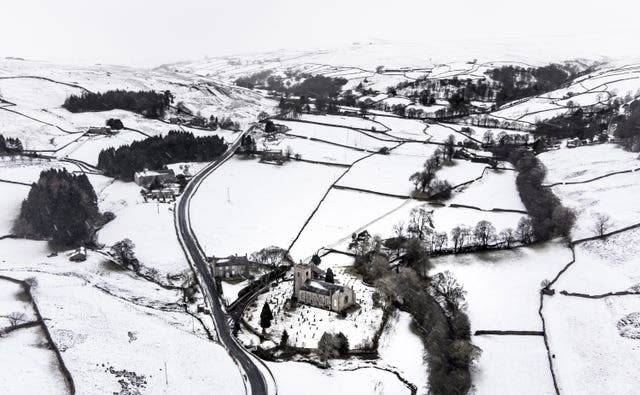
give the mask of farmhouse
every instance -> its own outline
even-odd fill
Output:
[[[299,264],[294,267],[294,295],[299,302],[315,307],[338,312],[342,311],[355,303],[355,294],[352,288],[319,280],[313,278],[313,274],[312,265],[306,264]]]
[[[275,164],[281,165],[286,161],[286,157],[283,154],[282,150],[266,150],[260,152],[261,156],[261,160],[262,162],[273,163],[277,163]]]
[[[213,273],[215,278],[233,279],[250,277],[260,272],[261,265],[259,263],[252,262],[245,256],[232,255],[227,257],[217,258],[211,258],[209,259]]]
[[[159,182],[164,183],[172,183],[176,182],[176,177],[174,171],[170,169],[150,171],[146,169],[140,172],[136,172],[134,175],[134,182],[138,185],[143,187],[147,187],[157,178]]]

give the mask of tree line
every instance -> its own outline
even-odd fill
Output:
[[[96,93],[88,92],[84,92],[80,95],[71,95],[64,102],[63,107],[72,113],[94,111],[107,111],[115,109],[120,109],[135,112],[149,118],[162,118],[169,107],[174,98],[170,91],[159,92],[153,91],[142,91],[110,90],[109,91]]]
[[[517,171],[516,185],[521,199],[531,219],[532,233],[532,241],[545,241],[555,237],[568,237],[576,217],[573,211],[563,206],[560,201],[553,193],[551,188],[543,187],[542,185],[546,175],[546,169],[540,160],[531,152],[520,150],[512,151],[509,159]]]
[[[153,136],[140,141],[135,141],[129,145],[123,145],[116,149],[112,147],[101,151],[98,157],[98,166],[107,176],[114,177],[129,181],[133,180],[134,173],[146,168],[153,169],[159,169],[167,164],[181,162],[201,162],[214,160],[226,151],[227,145],[223,139],[216,135],[210,136],[195,137],[193,133],[173,130],[163,136]]]
[[[95,230],[105,222],[114,217],[111,213],[103,215],[99,213],[95,191],[85,174],[75,175],[70,173],[65,170],[49,169],[41,173],[37,182],[32,184],[27,199],[23,201],[20,214],[14,225],[15,234],[22,237],[51,240],[54,244],[66,247],[75,247],[92,241],[92,236]]]

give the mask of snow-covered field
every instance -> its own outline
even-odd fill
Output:
[[[69,393],[54,353],[50,349],[43,331],[40,326],[16,330],[9,335],[0,337],[0,365],[4,371],[0,377],[0,392],[4,394],[34,394],[43,393],[44,388],[48,394],[62,394]]]
[[[515,210],[526,210],[521,200],[515,184],[517,172],[508,170],[491,170],[487,169],[484,174],[483,178],[467,186],[461,191],[456,191],[449,203],[453,203],[478,207],[482,209],[489,210],[495,208]]]
[[[431,260],[435,266],[432,273],[451,271],[467,292],[468,309],[472,330],[519,330],[538,331],[542,330],[542,325],[538,312],[541,282],[546,279],[551,280],[572,258],[571,251],[558,242],[549,242],[537,246],[520,248],[504,251],[461,254],[438,257]]]
[[[364,230],[390,238],[397,223],[408,224],[412,208],[423,207],[432,212],[434,230],[449,233],[457,224],[472,227],[480,220],[490,220],[497,230],[516,227],[524,213],[489,211],[495,208],[523,211],[524,207],[515,186],[516,171],[492,171],[483,164],[458,159],[441,167],[435,176],[455,186],[476,180],[453,191],[452,198],[439,204],[353,191],[348,187],[404,196],[410,195],[414,187],[408,179],[436,150],[451,135],[463,142],[462,127],[471,126],[477,140],[489,129],[496,135],[503,129],[472,127],[470,116],[456,124],[432,123],[386,115],[375,109],[366,117],[303,115],[297,120],[277,120],[291,131],[268,144],[258,138],[258,148],[291,149],[304,160],[328,162],[330,166],[294,161],[278,166],[233,156],[204,181],[190,204],[192,228],[208,256],[248,254],[268,246],[290,247],[294,261],[305,260],[324,247],[346,250],[352,234]],[[207,131],[178,126],[122,110],[71,114],[60,106],[70,94],[115,89],[172,91],[176,101],[205,116],[230,116],[246,129],[262,110],[272,114],[276,103],[257,92],[238,87],[229,82],[260,70],[294,71],[349,79],[343,89],[353,89],[359,84],[384,93],[366,94],[389,105],[409,104],[411,100],[386,94],[387,87],[426,76],[431,79],[484,79],[487,69],[506,63],[445,59],[460,49],[442,46],[443,58],[432,60],[424,47],[356,44],[347,48],[322,51],[286,52],[178,63],[148,70],[103,65],[75,66],[0,58],[0,78],[0,90],[0,134],[21,139],[27,149],[49,150],[49,154],[96,164],[100,151],[180,128],[199,136],[217,134],[230,141],[238,135],[227,130]],[[194,312],[196,304],[185,305],[183,293],[143,279],[115,265],[99,252],[90,251],[86,262],[69,262],[69,250],[53,256],[46,242],[0,239],[0,274],[35,279],[33,295],[75,381],[78,394],[117,393],[130,385],[145,393],[243,393],[243,377],[225,350],[206,336],[212,319]],[[593,299],[562,295],[561,291],[595,294],[640,289],[638,229],[597,241],[575,244],[575,262],[553,285],[556,294],[544,297],[544,314],[554,368],[562,394],[632,394],[638,381],[640,297],[630,295]],[[555,277],[572,259],[571,250],[558,240],[516,249],[432,257],[433,273],[449,270],[465,290],[472,330],[543,331],[539,310],[542,283]],[[334,360],[326,371],[300,362],[269,363],[281,394],[409,394],[399,376],[418,386],[418,394],[427,394],[428,370],[423,342],[412,332],[410,315],[398,311],[384,327],[377,360]],[[352,257],[332,252],[321,259],[320,269],[332,268],[338,282],[354,287],[359,307],[345,317],[304,305],[287,310],[284,303],[292,295],[292,281],[281,282],[262,295],[244,312],[247,322],[258,332],[261,306],[269,302],[275,317],[267,333],[276,344],[285,328],[292,346],[315,348],[323,332],[345,332],[353,349],[367,346],[382,324],[382,308],[373,307],[373,289],[351,273]],[[145,203],[137,185],[90,174],[101,211],[113,211],[117,217],[97,232],[97,241],[108,246],[129,237],[143,266],[158,269],[158,278],[191,272],[175,234],[173,204]],[[474,336],[472,342],[483,350],[473,369],[474,394],[554,394],[548,362],[542,336]],[[612,66],[580,77],[569,86],[478,116],[513,119],[526,124],[567,112],[570,104],[587,107],[640,89],[640,65]],[[0,336],[0,393],[66,393],[55,356],[38,326]],[[640,194],[638,171],[577,185],[559,185],[552,188],[564,205],[577,210],[573,239],[593,235],[594,214],[609,214],[611,231],[640,222],[634,199]],[[610,144],[544,152],[539,157],[548,169],[546,183],[578,182],[619,171],[639,168],[637,155]],[[0,160],[0,179],[31,184],[46,167],[82,170],[68,162],[17,162]],[[30,187],[0,182],[0,236],[8,234]],[[0,329],[8,327],[7,313],[25,311],[27,321],[36,317],[17,285],[0,280]],[[128,129],[113,137],[83,136],[88,127],[103,126],[108,118],[120,118]],[[248,281],[222,283],[224,300],[231,303]],[[258,336],[243,332],[240,339],[248,345],[259,343]],[[334,189],[329,187],[359,158]],[[388,69],[407,65],[402,70],[374,71],[380,64]],[[388,155],[376,154],[383,146],[392,150]],[[482,210],[454,207],[450,204],[476,206]],[[442,97],[429,111],[447,104]],[[192,163],[192,174],[203,167]],[[475,57],[476,47],[464,56]]]
[[[338,189],[332,189],[292,247],[290,252],[295,261],[301,259],[305,260],[309,258],[319,249],[325,247],[345,247],[354,232],[367,229],[369,225],[384,217],[394,215],[411,201],[372,194]],[[399,219],[405,219],[404,212]]]
[[[387,155],[374,155],[360,161],[352,167],[346,175],[339,181],[337,185],[369,190],[385,193],[405,196],[409,196],[414,189],[413,184],[409,181],[409,177],[415,172],[421,170],[425,161],[436,148],[434,145],[429,145],[413,144],[424,147],[420,155],[409,155],[397,151],[404,145],[393,150]]]
[[[633,287],[640,290],[640,247],[636,241],[640,236],[640,230],[635,229],[608,237],[607,239],[591,241],[575,245],[576,261],[560,278],[553,287],[559,290],[590,294],[602,294],[627,290]]]
[[[428,141],[432,138],[426,131],[428,126],[424,122],[416,120],[399,118],[384,116],[377,116],[373,118],[392,130],[388,131],[388,135],[403,139],[418,141]]]
[[[555,394],[551,373],[549,369],[546,350],[541,336],[485,336],[472,337],[472,343],[481,348],[482,352],[473,371],[473,377],[474,387],[471,393],[479,395],[508,394],[535,395],[550,395]]]
[[[574,394],[627,394],[635,392],[640,378],[640,373],[637,368],[640,361],[640,344],[638,338],[623,337],[619,331],[620,326],[627,317],[625,324],[631,328],[635,325],[637,335],[638,320],[628,321],[629,314],[640,312],[640,296],[621,296],[594,300],[558,295],[545,298],[543,313],[545,317],[550,350],[554,357],[554,368],[561,393]]]
[[[18,324],[30,321],[35,320],[35,313],[30,303],[27,295],[20,284],[4,279],[0,279],[0,329],[8,328],[11,324],[9,315],[14,312],[23,315],[22,318]]]
[[[314,141],[304,138],[283,135],[282,138],[275,141],[266,143],[267,149],[279,149],[285,152],[289,146],[294,154],[299,154],[302,160],[307,160],[331,163],[343,165],[349,165],[369,154],[358,150],[337,146],[327,144],[323,142]]]
[[[375,152],[384,147],[390,148],[398,144],[389,140],[388,136],[382,140],[371,137],[364,132],[338,126],[331,126],[303,123],[301,122],[277,120],[276,124],[282,124],[290,128],[289,134],[327,141],[344,146]]]
[[[180,393],[187,387],[195,393],[205,392],[211,388],[219,389],[223,393],[242,393],[243,383],[238,371],[228,355],[220,346],[206,339],[201,324],[180,306],[182,298],[181,292],[163,289],[155,284],[138,278],[128,272],[116,268],[97,253],[90,253],[86,262],[78,263],[70,262],[64,252],[54,257],[46,257],[47,251],[46,243],[22,240],[0,240],[0,247],[4,253],[0,273],[20,279],[35,277],[36,284],[32,289],[34,298],[73,377],[78,393],[101,394],[121,391],[124,385],[144,384],[139,390],[154,393]],[[44,373],[49,362],[47,358],[34,356],[34,363],[38,363]],[[55,389],[56,379],[47,380],[52,381],[49,393],[64,393]],[[119,369],[132,373],[119,378]],[[211,370],[216,370],[220,375],[210,375]],[[118,382],[122,377],[124,384]]]
[[[630,152],[615,144],[600,144],[598,145],[584,146],[571,149],[562,149],[541,153],[538,157],[547,169],[547,173],[545,181],[548,184],[564,182],[578,182],[587,180],[615,172],[636,169],[640,167],[640,160],[638,160],[638,153]]]
[[[425,360],[426,356],[426,352],[422,340],[411,330],[411,315],[405,312],[398,311],[390,318],[382,335],[379,341],[379,349],[380,359],[383,364],[392,366],[400,371],[403,377],[418,387],[417,395],[428,394],[428,367]]]
[[[347,390],[350,395],[392,394],[397,395],[410,394],[411,392],[393,373],[372,367],[360,367],[355,370],[346,369],[341,371],[337,368],[322,370],[306,363],[296,362],[285,362],[283,363],[267,363],[278,383],[278,393],[284,395],[296,395],[302,393],[312,395],[340,394]]]
[[[483,175],[483,172],[486,168],[486,164],[461,160],[454,160],[451,162],[445,162],[441,168],[436,173],[436,177],[441,180],[446,180],[453,186],[459,185],[473,180]]]
[[[596,214],[607,214],[611,219],[610,224],[611,230],[623,228],[640,222],[640,210],[635,203],[635,197],[640,195],[640,172],[616,174],[615,175],[584,184],[566,185],[560,185],[553,187],[553,191],[560,199],[564,205],[575,210],[577,217],[572,233],[573,239],[595,236],[594,226]]]
[[[385,126],[380,124],[377,119],[371,120],[359,117],[335,115],[321,115],[301,114],[298,119],[304,121],[314,122],[331,125],[348,127],[360,129],[364,129],[371,132],[372,128],[379,132],[385,130]]]
[[[341,168],[293,161],[281,166],[263,163],[252,159],[241,159],[236,157],[231,159],[204,181],[191,203],[191,212],[200,214],[191,216],[192,226],[207,255],[221,256],[249,254],[271,245],[287,248],[312,212],[331,184],[345,171]]]

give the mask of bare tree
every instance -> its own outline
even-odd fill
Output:
[[[9,323],[10,327],[14,327],[23,322],[26,320],[26,315],[22,312],[18,312],[16,311],[11,313],[7,316],[6,317],[9,321]]]
[[[448,137],[444,143],[444,148],[445,154],[448,160],[451,161],[453,157],[455,150],[455,136],[452,134],[448,136]]]
[[[441,306],[445,312],[450,317],[455,316],[457,312],[466,308],[465,296],[466,292],[460,284],[456,280],[450,271],[446,271],[437,274],[431,278],[429,289],[430,293]]]
[[[483,143],[486,145],[492,145],[494,141],[494,135],[492,131],[490,130],[488,130],[484,133],[483,138]]]
[[[462,225],[458,225],[451,230],[451,239],[454,244],[454,252],[459,250],[464,247],[465,239],[470,235],[470,229]]]
[[[602,213],[597,213],[595,216],[595,221],[593,231],[599,236],[603,236],[611,226],[611,219],[609,215]]]
[[[516,235],[516,233],[514,229],[510,227],[509,227],[505,229],[504,229],[500,232],[499,237],[506,245],[507,248],[510,248],[511,244],[515,241]]]
[[[525,217],[523,217],[519,220],[516,233],[518,237],[523,243],[528,244],[532,242],[534,233],[533,228],[532,219]]]
[[[405,226],[404,222],[400,221],[393,226],[393,230],[396,237],[402,239],[406,237]]]
[[[494,226],[490,222],[485,220],[480,220],[476,225],[473,231],[474,237],[479,244],[482,248],[486,248],[490,242],[494,240],[496,236],[496,231]]]
[[[441,251],[443,247],[447,242],[448,241],[448,237],[446,232],[436,232],[433,236],[433,245],[434,245],[433,249],[439,251]]]
[[[412,209],[410,215],[411,215],[407,231],[412,234],[416,237],[420,239],[424,239],[426,235],[431,233],[433,229],[432,216],[432,211],[428,211],[425,207],[421,206]]]

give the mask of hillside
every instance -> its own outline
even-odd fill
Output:
[[[0,59],[0,241],[0,341],[8,351],[0,359],[12,374],[0,379],[0,393],[30,393],[45,386],[51,394],[261,393],[306,394],[344,393],[359,394],[632,394],[637,381],[640,276],[635,245],[640,216],[637,207],[639,158],[615,132],[640,90],[640,65],[615,61],[563,59],[554,54],[532,59],[473,50],[464,58],[458,50],[377,43],[329,50],[288,51],[181,62],[147,69],[107,65],[76,66],[7,58]],[[70,250],[45,240],[18,239],[14,223],[41,172],[51,168],[86,175],[104,221],[91,230],[92,240]],[[125,110],[70,112],[62,106],[69,96],[113,90],[170,92],[172,101],[161,118]],[[551,63],[567,73],[567,80],[552,90],[498,105],[495,98],[504,86],[491,72],[506,66],[521,67],[526,76]],[[141,163],[166,163],[136,173],[133,180],[108,177],[98,155],[109,148],[134,151]],[[541,135],[539,127],[556,118],[583,117],[594,136]],[[161,152],[147,137],[167,136],[173,130],[194,134],[181,142],[217,135],[225,140],[217,148],[180,142]],[[237,85],[238,79],[266,71],[251,89]],[[307,80],[320,89],[304,96],[291,93]],[[297,287],[299,267],[308,271],[303,291],[315,295],[307,299]],[[338,292],[353,291],[320,306],[321,297]],[[113,118],[122,121],[123,128],[105,127]],[[208,149],[210,157],[185,163]],[[433,59],[424,53],[442,49]],[[601,112],[597,123],[587,116]]]

